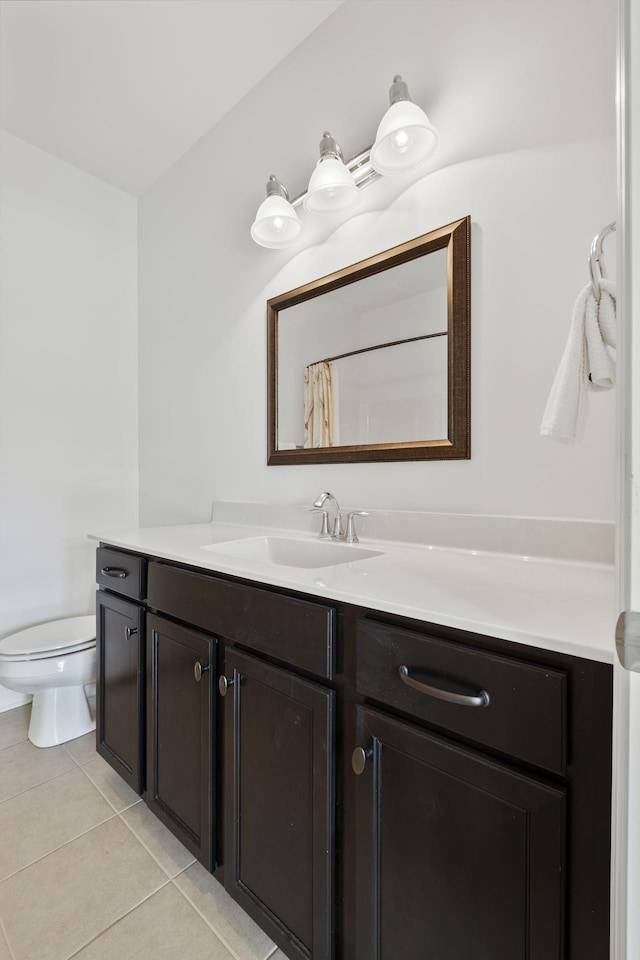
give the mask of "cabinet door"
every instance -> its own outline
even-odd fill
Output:
[[[150,808],[207,869],[212,870],[214,865],[213,832],[214,801],[213,780],[215,739],[212,679],[215,673],[215,639],[149,614],[147,622],[147,787],[144,799]]]
[[[334,692],[232,649],[227,653],[225,674],[230,684],[225,704],[225,885],[229,893],[292,958],[326,960],[333,956],[334,792]]]
[[[357,781],[356,960],[455,960],[472,955],[477,960],[563,960],[565,887],[564,792],[456,745],[370,709],[358,707],[358,742],[365,753],[354,754],[354,770],[363,770]]]
[[[143,790],[144,757],[143,740],[144,730],[144,609],[138,605],[98,590],[97,597],[96,727],[97,751],[138,794]]]

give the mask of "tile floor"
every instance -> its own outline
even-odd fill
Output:
[[[30,705],[0,713],[0,960],[231,960],[285,960],[284,955],[151,813],[138,797],[96,753],[94,734],[49,749],[37,749],[26,739]]]

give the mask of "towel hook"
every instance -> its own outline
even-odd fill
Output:
[[[594,239],[591,245],[589,260],[589,267],[592,290],[595,298],[599,303],[601,295],[601,288],[600,284],[601,280],[606,278],[603,260],[603,241],[609,234],[616,230],[616,222],[614,221],[606,226]]]

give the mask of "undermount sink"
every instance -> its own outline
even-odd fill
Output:
[[[316,540],[311,541],[270,536],[262,536],[205,545],[203,549],[219,554],[244,559],[279,565],[302,568],[318,568],[348,563],[382,555],[380,551],[372,550],[348,544]]]

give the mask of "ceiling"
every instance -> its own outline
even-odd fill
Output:
[[[344,0],[139,0],[0,0],[0,125],[10,133],[135,196],[139,196],[340,5]]]

